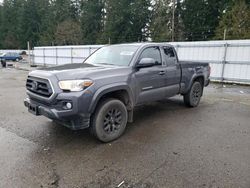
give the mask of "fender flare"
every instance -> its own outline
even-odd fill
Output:
[[[93,113],[101,97],[108,93],[117,91],[124,90],[128,93],[129,99],[131,102],[132,108],[134,105],[134,103],[132,91],[130,87],[125,83],[116,83],[112,84],[103,86],[96,91],[93,96],[92,100],[90,104],[89,111],[91,113]]]
[[[187,92],[190,90],[194,82],[194,80],[198,78],[198,77],[202,77],[205,83],[205,78],[203,74],[194,74],[192,77],[191,81],[190,81],[186,91]],[[203,85],[205,84],[204,82]]]

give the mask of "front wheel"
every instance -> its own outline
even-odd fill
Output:
[[[91,131],[96,138],[103,142],[110,142],[120,137],[124,132],[127,124],[128,116],[127,110],[125,105],[120,100],[114,99],[107,99],[98,105],[97,109],[93,117],[91,128],[90,126]]]
[[[187,105],[185,106],[192,107],[197,107],[199,105],[203,90],[202,84],[198,81],[195,81],[192,86],[188,93],[184,95],[184,103]]]

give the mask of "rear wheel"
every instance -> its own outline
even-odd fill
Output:
[[[120,100],[114,99],[107,99],[98,105],[97,109],[92,120],[91,131],[96,138],[103,142],[110,142],[117,139],[118,138],[124,133],[126,126],[128,118],[128,115],[126,107]]]
[[[17,59],[14,61],[19,62],[19,58],[15,58]]]
[[[187,105],[185,106],[192,107],[197,107],[199,105],[203,90],[203,86],[202,85],[199,81],[195,81],[192,86],[190,90],[187,94],[184,95],[184,103]]]

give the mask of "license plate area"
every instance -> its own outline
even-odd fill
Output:
[[[28,107],[28,111],[33,114],[37,116],[39,115],[38,110],[38,106],[33,104],[29,104]]]

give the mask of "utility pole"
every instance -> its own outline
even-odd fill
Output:
[[[31,67],[31,61],[30,48],[30,42],[28,40],[27,44],[28,50],[28,54],[29,64]]]
[[[225,28],[224,31],[224,35],[223,39],[226,40],[227,28]]]
[[[175,39],[175,35],[174,37],[175,33],[175,8],[176,0],[173,0],[172,11],[172,41],[173,43]]]

